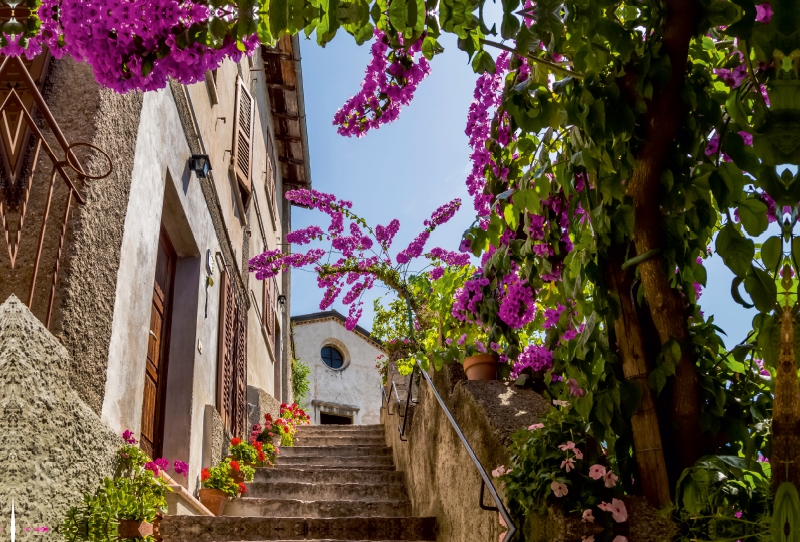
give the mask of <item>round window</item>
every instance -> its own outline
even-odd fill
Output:
[[[329,367],[333,369],[341,369],[344,364],[344,360],[341,352],[332,346],[324,346],[321,351],[321,356],[324,363]]]

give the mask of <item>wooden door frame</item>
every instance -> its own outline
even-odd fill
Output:
[[[165,245],[168,250],[171,260],[167,270],[168,286],[164,301],[164,318],[162,324],[162,333],[160,345],[158,383],[156,401],[153,449],[154,456],[161,456],[163,452],[165,412],[169,365],[169,352],[171,334],[177,258],[177,254],[167,231],[162,223],[160,227],[158,244],[165,240]],[[155,285],[155,273],[153,279]],[[158,256],[156,252],[156,263]]]

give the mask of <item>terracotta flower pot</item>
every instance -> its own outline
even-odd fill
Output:
[[[492,354],[479,354],[465,359],[463,365],[466,375],[469,380],[497,380],[498,361]]]
[[[241,471],[237,471],[233,469],[230,469],[230,474],[234,481],[234,482],[238,484],[244,482],[245,480],[244,476]]]
[[[148,522],[124,519],[118,519],[118,538],[123,539],[130,539],[152,535],[153,535],[153,524]]]
[[[222,516],[227,498],[226,494],[222,490],[204,488],[199,490],[199,500],[208,510],[216,516]]]

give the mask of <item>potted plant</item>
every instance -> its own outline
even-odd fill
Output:
[[[163,458],[153,461],[138,447],[129,430],[122,435],[126,443],[118,452],[117,469],[113,478],[106,477],[100,487],[93,494],[85,493],[83,505],[71,508],[60,528],[68,540],[120,538],[124,539],[141,538],[148,541],[156,541],[161,514],[167,509],[166,495],[171,489],[165,480],[160,476],[160,472],[169,468],[169,461]],[[188,465],[177,460],[174,467],[176,473],[186,473]]]
[[[246,492],[245,481],[235,482],[232,472],[244,469],[250,469],[245,474],[244,478],[253,479],[254,471],[251,467],[241,466],[234,460],[227,458],[212,468],[204,468],[201,472],[202,487],[199,491],[199,499],[204,506],[216,516],[221,516],[227,499],[236,497]]]

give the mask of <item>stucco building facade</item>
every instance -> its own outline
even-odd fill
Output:
[[[381,344],[370,336],[369,332],[359,326],[351,332],[345,328],[345,316],[334,310],[292,317],[292,325],[295,356],[310,367],[309,382],[309,392],[307,396],[308,410],[314,424],[345,424],[364,425],[380,423],[381,396],[380,391],[381,377],[375,366],[377,357],[384,354]]]
[[[311,188],[298,39],[285,38],[274,48],[263,47],[237,63],[229,60],[193,86],[173,81],[162,91],[119,95],[95,83],[90,67],[67,58],[56,60],[45,54],[25,63],[28,76],[10,62],[0,69],[1,132],[18,136],[3,139],[0,151],[0,211],[8,251],[0,247],[0,303],[14,294],[66,349],[70,387],[112,433],[132,430],[150,455],[189,463],[189,477],[177,480],[193,493],[199,482],[200,469],[220,459],[229,436],[244,434],[251,420],[292,400],[289,314],[291,305],[289,273],[261,283],[249,273],[248,260],[258,253],[284,247],[284,234],[291,229],[291,208],[283,193],[293,188]]]

